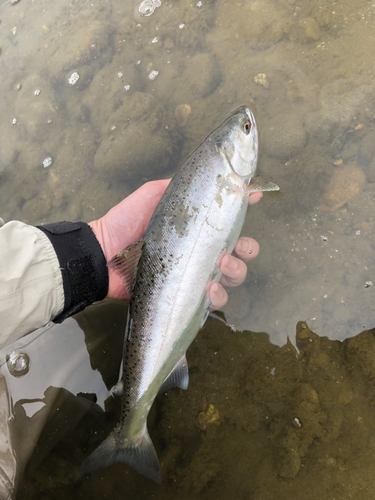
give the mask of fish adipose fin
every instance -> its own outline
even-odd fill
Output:
[[[158,483],[161,482],[160,466],[156,452],[148,432],[146,424],[141,437],[127,443],[121,443],[121,437],[120,439],[112,432],[101,444],[83,463],[80,468],[80,473],[88,473],[118,463],[124,463],[140,474]]]
[[[178,387],[182,389],[187,390],[189,383],[188,365],[185,354],[176,365],[170,374],[165,380],[160,388],[159,392],[165,391],[171,388]]]
[[[108,267],[116,271],[116,272],[122,279],[128,293],[131,294],[133,290],[133,286],[138,268],[138,264],[141,256],[144,245],[144,240],[138,240],[138,241],[130,245],[114,256],[108,263]]]
[[[252,178],[248,187],[245,194],[247,196],[252,193],[257,192],[274,191],[278,191],[280,190],[279,186],[262,178],[262,177],[257,176]]]

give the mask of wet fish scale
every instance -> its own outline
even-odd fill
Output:
[[[186,362],[182,362],[186,351],[204,322],[210,307],[207,291],[208,283],[220,279],[219,261],[224,253],[232,250],[241,230],[246,213],[248,185],[257,168],[258,138],[255,120],[249,108],[242,107],[237,110],[196,149],[174,177],[158,206],[146,232],[129,310],[127,328],[124,345],[123,395],[121,420],[113,432],[85,462],[81,468],[85,472],[117,462],[124,462],[145,476],[158,481],[160,476],[158,459],[147,431],[147,418],[149,410],[158,392],[175,367],[179,379],[181,371],[187,370]],[[187,372],[184,382],[180,383],[181,387],[187,386]]]

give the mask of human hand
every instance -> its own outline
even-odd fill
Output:
[[[149,182],[143,185],[99,219],[89,223],[101,246],[107,262],[117,253],[136,241],[141,239],[156,208],[170,181],[171,180],[160,180]],[[213,283],[208,291],[213,310],[224,306],[229,298],[223,286],[238,286],[245,280],[247,272],[246,262],[251,260],[259,254],[259,245],[253,238],[241,237],[238,241],[232,255],[227,254],[221,259],[220,268],[223,275],[220,283]],[[125,288],[122,280],[113,269],[109,268],[109,285],[107,297],[117,299],[129,300],[130,296]],[[261,199],[263,193],[252,193],[249,197],[249,204],[254,204]]]

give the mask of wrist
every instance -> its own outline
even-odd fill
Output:
[[[82,221],[74,223],[65,221],[56,223],[37,226],[49,239],[56,253],[62,274],[65,300],[63,311],[54,321],[59,323],[71,315],[75,314],[94,302],[104,299],[108,292],[108,271],[105,257],[101,245],[91,227]]]

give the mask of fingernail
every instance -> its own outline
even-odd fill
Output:
[[[222,294],[222,289],[217,282],[216,282],[212,284],[210,292],[220,298]]]
[[[234,258],[228,255],[226,259],[225,266],[227,269],[232,270],[236,270],[238,265],[237,260]]]
[[[245,239],[241,239],[240,242],[240,251],[244,253],[252,254],[252,250],[251,245],[249,241],[250,240]]]

